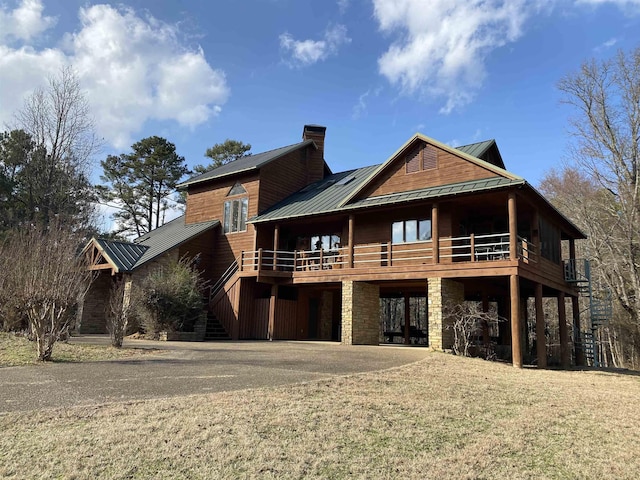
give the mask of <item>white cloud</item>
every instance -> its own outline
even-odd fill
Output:
[[[337,54],[339,47],[343,45],[351,42],[351,40],[347,35],[347,28],[343,25],[337,25],[327,28],[322,40],[295,40],[292,35],[286,32],[279,36],[281,50],[285,53],[291,56],[287,63],[292,67],[299,67],[311,65],[325,59],[331,55]]]
[[[608,4],[614,5],[623,10],[630,8],[636,12],[638,12],[640,8],[640,0],[576,0],[576,4],[588,4],[596,6]]]
[[[40,0],[23,0],[11,11],[5,4],[0,4],[0,41],[10,40],[11,39],[28,40],[38,35],[56,23],[55,18],[42,15],[44,8]]]
[[[340,14],[344,14],[348,8],[350,3],[350,0],[337,0],[337,4],[339,9]]]
[[[366,116],[368,108],[368,103],[371,97],[378,97],[382,91],[382,87],[378,87],[372,90],[370,89],[360,95],[357,104],[353,107],[352,114],[352,118],[355,120],[360,118]]]
[[[7,116],[20,107],[23,99],[35,86],[44,84],[44,79],[65,64],[71,64],[77,72],[91,104],[99,134],[116,148],[127,148],[132,142],[132,138],[148,120],[173,120],[182,126],[191,128],[218,114],[229,93],[224,73],[210,66],[202,50],[186,48],[180,41],[180,32],[177,26],[160,21],[148,15],[144,17],[131,8],[106,5],[95,5],[79,9],[80,28],[76,32],[66,34],[59,47],[39,50],[27,44],[17,47],[0,44],[0,103],[3,107],[0,113],[0,121],[8,121]]]
[[[378,60],[380,73],[405,93],[414,93],[445,100],[440,112],[448,113],[472,100],[486,77],[485,60],[492,51],[509,43],[515,42],[523,33],[523,25],[528,18],[548,2],[541,0],[534,1],[520,0],[474,0],[453,2],[449,0],[432,0],[427,3],[423,0],[373,0],[375,17],[379,24],[380,30],[387,34],[395,34],[399,37]]]
[[[618,43],[618,39],[616,38],[612,38],[608,40],[597,46],[593,49],[596,52],[600,52],[611,48],[617,44]]]

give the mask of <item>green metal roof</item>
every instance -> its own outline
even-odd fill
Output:
[[[472,193],[491,190],[518,185],[522,185],[526,182],[521,179],[510,179],[502,177],[493,177],[486,179],[462,182],[443,186],[430,187],[416,190],[372,197],[358,200],[344,207],[345,208],[359,208],[375,206],[389,205],[417,200],[422,200],[443,197],[448,197],[468,193]]]
[[[511,179],[500,177],[458,183],[366,198],[341,206],[342,200],[363,183],[378,166],[374,165],[356,170],[335,174],[313,185],[306,191],[297,192],[263,213],[253,218],[249,222],[258,223],[269,221],[297,218],[325,213],[332,213],[375,206],[381,206],[413,201],[491,190],[525,184],[524,179]],[[351,177],[355,179],[345,185],[340,185],[341,181]]]
[[[148,246],[140,245],[133,243],[101,238],[97,238],[96,241],[100,247],[112,262],[117,267],[118,271],[125,272],[131,271],[134,266],[148,249]]]
[[[193,224],[185,225],[185,216],[183,215],[134,240],[134,243],[140,246],[144,246],[148,248],[133,267],[134,270],[147,262],[193,238],[213,228],[220,224],[219,220],[214,220]]]
[[[456,149],[473,156],[479,158],[494,144],[495,144],[495,140],[491,139],[484,141],[462,146],[455,147]]]
[[[352,192],[363,183],[379,165],[374,165],[358,169],[339,173],[331,175],[298,191],[259,215],[249,220],[250,223],[258,223],[267,221],[300,217],[338,211],[340,203]]]
[[[258,169],[262,166],[280,157],[298,149],[311,145],[315,145],[313,140],[305,140],[305,141],[257,154],[248,155],[211,170],[202,174],[197,175],[178,185],[177,188],[183,188],[190,185],[239,173]]]

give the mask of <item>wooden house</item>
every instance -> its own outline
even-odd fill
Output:
[[[453,148],[421,134],[416,134],[382,163],[333,174],[324,159],[325,126],[306,125],[300,143],[243,158],[189,179],[179,187],[187,191],[186,213],[179,221],[182,229],[202,229],[182,242],[166,242],[165,253],[174,250],[205,255],[203,267],[212,283],[209,308],[232,339],[331,339],[347,344],[376,344],[399,335],[407,343],[419,337],[436,349],[449,349],[454,341],[446,306],[468,300],[481,302],[485,310],[492,304],[507,321],[500,324],[492,336],[509,348],[514,365],[522,366],[527,298],[535,298],[537,338],[545,337],[542,298],[557,298],[562,364],[568,365],[571,357],[569,333],[565,310],[565,297],[573,300],[573,329],[580,329],[576,285],[567,279],[561,256],[563,241],[572,260],[575,256],[575,241],[585,235],[560,213],[524,179],[506,170],[495,140]],[[381,299],[392,296],[405,298],[405,324],[397,331],[385,331],[380,313]],[[427,310],[425,322],[420,328],[411,320],[410,298],[422,298]],[[537,342],[537,365],[546,366],[545,342]],[[163,234],[163,227],[142,239],[152,243]]]

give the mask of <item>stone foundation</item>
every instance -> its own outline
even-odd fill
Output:
[[[365,344],[370,345],[378,345],[380,335],[379,286],[364,282],[344,281],[342,285],[342,332],[341,343],[347,345]]]
[[[443,350],[452,348],[454,339],[454,333],[452,329],[446,327],[454,322],[450,319],[446,318],[444,310],[447,302],[458,303],[464,302],[464,285],[458,282],[451,280],[439,278],[428,278],[428,314],[429,336],[429,345],[433,348],[439,350]]]

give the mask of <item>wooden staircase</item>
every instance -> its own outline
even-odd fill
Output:
[[[229,335],[223,326],[219,321],[213,312],[209,311],[208,310],[207,315],[206,326],[204,338],[205,341],[225,340],[229,340],[231,339]]]
[[[594,288],[591,276],[590,262],[586,259],[574,259],[564,262],[564,275],[567,282],[575,285],[581,297],[588,299],[589,323],[587,332],[574,332],[574,343],[581,346],[583,354],[588,362],[595,367],[600,367],[597,337],[597,333],[599,328],[608,324],[612,317],[612,296],[610,290],[606,288]]]

